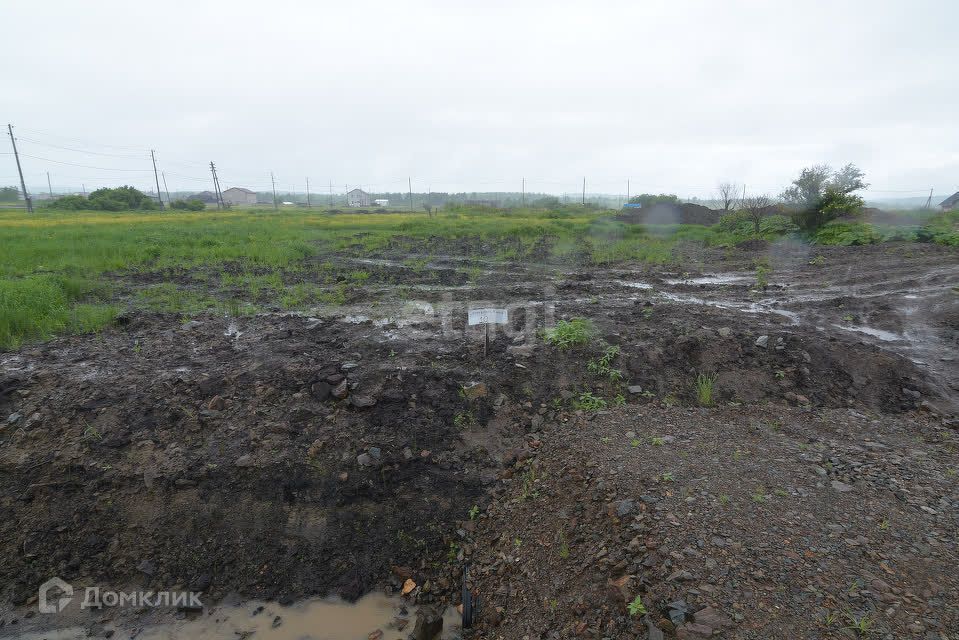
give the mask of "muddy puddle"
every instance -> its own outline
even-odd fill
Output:
[[[287,606],[265,602],[253,601],[215,606],[193,617],[178,620],[134,621],[103,624],[104,631],[113,630],[113,637],[143,640],[216,640],[249,638],[253,640],[366,640],[373,637],[382,640],[399,640],[408,638],[416,623],[416,610],[399,599],[378,593],[371,593],[352,604],[338,599],[313,599]],[[13,634],[12,628],[0,630],[0,637],[16,637],[25,640],[77,640],[90,637],[89,624],[75,623],[69,627],[31,630],[29,622],[44,623],[44,617],[34,617]],[[439,638],[450,640],[461,636],[460,616],[454,608],[448,608],[443,617],[443,633]]]

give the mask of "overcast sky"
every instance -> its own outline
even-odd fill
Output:
[[[0,118],[15,125],[30,188],[46,188],[46,171],[51,171],[54,188],[151,183],[149,149],[154,148],[171,190],[210,188],[207,162],[216,160],[223,185],[267,189],[274,170],[280,190],[302,189],[308,175],[315,190],[361,185],[378,191],[405,190],[408,175],[415,191],[518,190],[525,175],[528,191],[578,191],[586,175],[588,191],[611,193],[651,191],[710,197],[721,179],[747,183],[749,191],[777,193],[807,164],[856,162],[866,173],[873,197],[917,195],[933,186],[939,195],[959,190],[959,1],[937,1],[562,2],[558,1],[316,2],[99,2],[2,0]],[[8,139],[0,150],[0,182],[14,184],[16,171]]]

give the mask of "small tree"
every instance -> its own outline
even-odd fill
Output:
[[[14,186],[9,186],[0,188],[0,202],[16,202],[19,198],[19,194],[20,192],[18,188]]]
[[[767,195],[758,195],[749,197],[743,199],[743,209],[746,213],[746,217],[753,223],[755,235],[759,235],[761,228],[761,223],[773,202],[772,198]]]
[[[852,193],[868,186],[863,180],[864,173],[853,164],[848,164],[838,171],[834,171],[827,165],[818,165],[803,169],[799,177],[781,195],[783,200],[794,207],[793,220],[803,231],[812,232],[833,219],[856,211],[862,207],[864,203],[862,199]]]
[[[723,182],[718,185],[719,199],[723,209],[725,212],[729,212],[735,204],[736,198],[739,191],[739,187],[737,184],[730,182]]]

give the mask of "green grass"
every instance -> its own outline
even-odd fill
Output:
[[[714,384],[717,378],[716,374],[710,374],[700,373],[697,377],[695,383],[695,387],[698,403],[704,407],[710,407],[713,403],[713,390]]]
[[[587,344],[592,338],[595,332],[593,325],[589,320],[581,318],[574,318],[568,321],[562,320],[557,323],[555,327],[546,330],[544,334],[544,339],[546,343],[564,349]]]

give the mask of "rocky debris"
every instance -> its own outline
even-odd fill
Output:
[[[207,405],[207,409],[213,411],[223,411],[226,407],[226,402],[221,396],[217,395],[210,399]]]
[[[441,614],[431,607],[421,607],[417,612],[416,622],[411,636],[411,640],[433,640],[442,633],[443,625],[443,618]]]
[[[838,480],[833,480],[830,484],[833,489],[839,492],[843,493],[847,493],[853,491],[854,487]]]
[[[730,327],[722,327],[717,330],[717,332],[720,336],[724,338],[728,338],[732,336],[733,332]]]
[[[355,394],[350,397],[349,401],[354,407],[361,408],[368,408],[374,406],[377,401],[372,395],[363,395]]]
[[[630,394],[637,395],[643,393],[643,387],[640,385],[628,385],[627,390]]]
[[[244,454],[235,460],[234,465],[241,468],[249,467],[253,466],[252,456],[248,454]]]
[[[757,338],[755,342],[755,346],[765,349],[768,345],[769,339],[769,335],[762,335]]]
[[[344,379],[340,382],[332,389],[331,394],[334,398],[342,400],[346,398],[349,394],[348,380]]]

